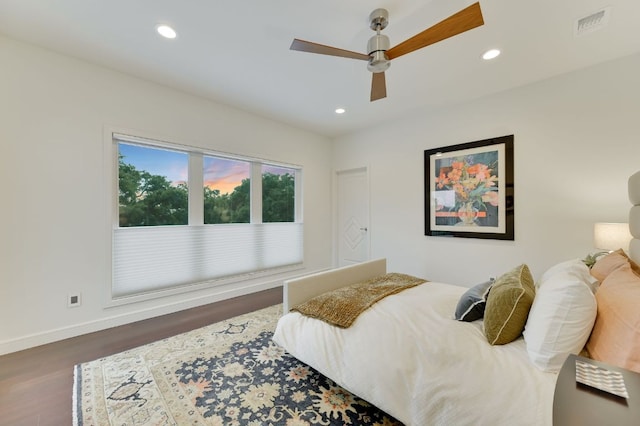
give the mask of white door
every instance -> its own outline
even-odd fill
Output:
[[[337,172],[337,245],[338,266],[344,266],[363,262],[369,259],[370,252],[369,207],[369,196],[368,173],[366,167]]]

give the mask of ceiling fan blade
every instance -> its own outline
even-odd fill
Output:
[[[311,42],[298,39],[294,39],[290,47],[291,50],[320,54],[363,60],[369,60],[370,58],[368,55],[356,52],[341,49],[316,43]]]
[[[475,3],[470,6],[451,16],[418,34],[390,49],[386,53],[389,59],[393,59],[398,57],[446,39],[477,27],[483,25],[484,23],[479,3]]]
[[[386,90],[386,84],[385,75],[384,71],[379,73],[373,73],[372,76],[371,96],[370,99],[371,102],[387,97]]]

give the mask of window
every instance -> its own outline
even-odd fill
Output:
[[[246,161],[233,160],[210,156],[204,156],[204,224],[236,223],[250,223],[250,163]]]
[[[303,226],[301,212],[301,168],[256,159],[210,152],[122,134],[113,134],[114,168],[117,172],[117,193],[112,201],[119,207],[114,209],[112,245],[112,278],[111,297],[113,301],[152,297],[164,291],[184,291],[187,286],[208,286],[240,280],[243,274],[267,274],[299,266],[303,259]]]
[[[167,225],[186,225],[188,221],[188,190],[187,181],[188,155],[182,152],[118,143],[119,223],[119,227]]]
[[[295,218],[295,169],[265,165],[262,165],[262,214],[263,222],[267,223],[272,222],[294,222]]]

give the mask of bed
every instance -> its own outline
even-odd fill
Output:
[[[505,273],[511,281],[515,275],[524,284],[517,302],[528,297],[530,301],[519,314],[512,305],[508,321],[520,315],[521,328],[505,341],[498,341],[508,326],[498,324],[498,337],[488,335],[494,327],[495,306],[502,296],[504,277],[499,277],[496,282],[479,284],[475,290],[439,282],[428,282],[410,287],[381,299],[359,314],[352,325],[345,328],[332,325],[323,320],[291,310],[324,295],[387,274],[386,259],[378,259],[287,281],[284,286],[283,315],[279,320],[273,339],[290,353],[350,391],[385,411],[406,425],[551,425],[552,419],[553,395],[558,371],[569,353],[590,352],[593,358],[640,372],[640,330],[628,329],[627,324],[639,324],[640,280],[640,172],[629,178],[629,194],[633,207],[630,214],[630,229],[635,238],[631,243],[628,256],[621,250],[600,257],[590,270],[581,259],[573,259],[556,264],[532,283],[525,264]],[[472,305],[482,302],[487,311],[478,320],[461,321],[453,318],[472,293]],[[619,347],[619,341],[629,342],[624,349]],[[619,311],[632,318],[619,318]]]

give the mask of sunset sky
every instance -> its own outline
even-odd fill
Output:
[[[138,170],[143,170],[155,175],[165,176],[169,180],[175,184],[188,181],[188,154],[180,152],[120,143],[119,148],[120,154],[124,156],[124,162],[132,165]],[[250,162],[232,160],[216,157],[204,156],[204,184],[212,189],[218,189],[222,194],[231,192],[240,185],[242,180],[250,176]],[[263,171],[276,174],[283,174],[292,170],[290,169],[272,166],[263,166]]]
[[[250,174],[250,163],[242,161],[237,161],[204,156],[204,185],[212,189],[218,189],[222,194],[232,192],[240,184],[243,179],[249,178]]]

